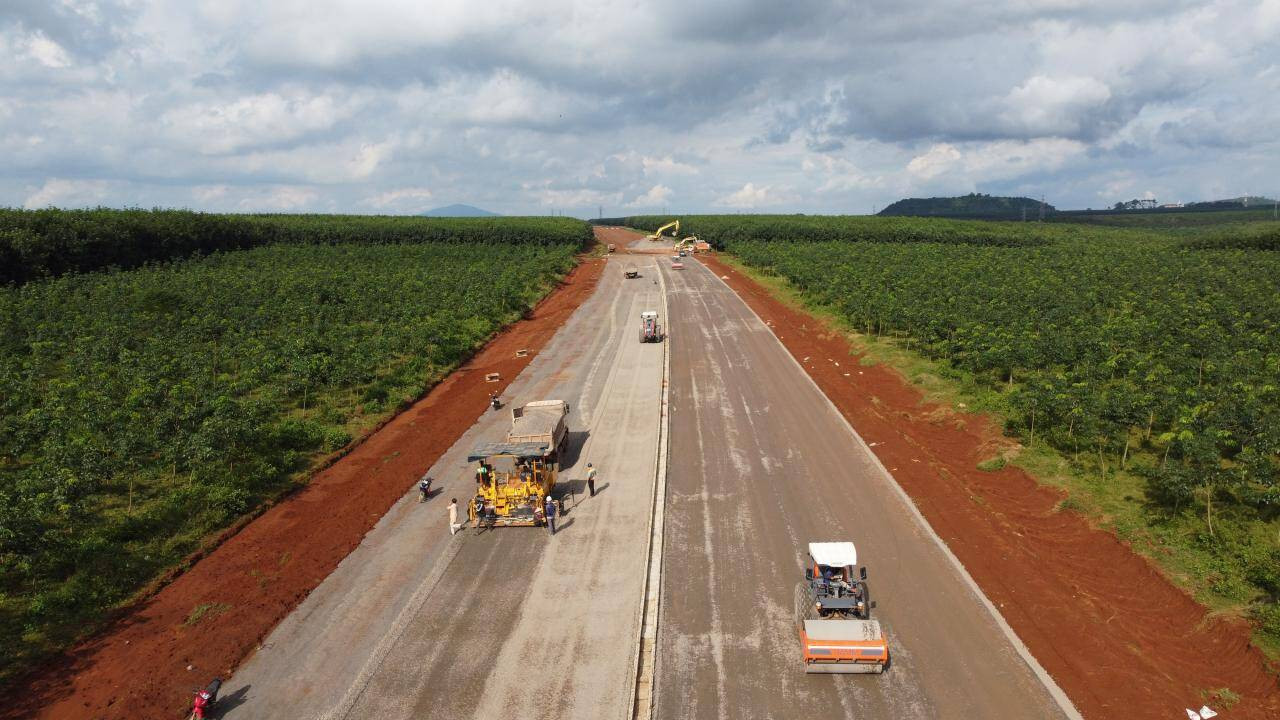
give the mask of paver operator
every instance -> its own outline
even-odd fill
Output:
[[[545,499],[545,509],[544,511],[546,523],[550,534],[555,535],[555,523],[556,507],[555,502],[552,497],[548,494]]]

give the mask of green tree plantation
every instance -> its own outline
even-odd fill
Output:
[[[364,234],[357,219],[338,218],[336,231],[323,219],[297,217],[242,218],[165,213],[146,215],[92,211],[122,225],[133,223],[151,228],[116,238],[135,249],[138,269],[74,273],[108,263],[87,249],[74,264],[60,263],[46,246],[96,248],[66,228],[84,219],[69,213],[54,239],[25,234],[25,284],[0,286],[0,647],[7,669],[70,640],[160,572],[180,561],[200,540],[301,479],[315,458],[346,445],[356,433],[423,392],[463,361],[500,327],[518,318],[555,284],[591,233],[584,223],[563,219],[462,221],[372,217]],[[180,253],[156,250],[169,222],[194,227],[193,237],[216,237],[204,222],[214,227],[278,223],[295,236],[292,242],[247,243],[248,249],[173,260],[202,249],[183,244]],[[447,228],[464,228],[450,241]],[[119,261],[119,247],[104,256]],[[320,239],[303,241],[312,228]]]

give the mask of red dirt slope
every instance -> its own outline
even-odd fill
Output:
[[[1087,719],[1162,720],[1185,716],[1184,707],[1200,708],[1203,692],[1228,687],[1243,699],[1229,711],[1207,698],[1224,720],[1280,718],[1280,686],[1261,653],[1249,643],[1249,628],[1242,622],[1209,619],[1201,606],[1110,533],[1091,528],[1079,514],[1054,511],[1063,495],[1040,485],[1018,467],[983,473],[975,467],[999,441],[999,431],[988,419],[922,404],[922,396],[897,373],[884,366],[860,367],[845,378],[850,362],[841,369],[826,359],[846,359],[853,350],[843,336],[810,315],[785,306],[759,285],[710,256],[702,260],[728,283],[763,319],[781,332],[783,343],[802,365],[883,462],[1028,647]]]
[[[216,674],[227,674],[354,549],[377,521],[487,408],[488,392],[506,388],[594,289],[604,267],[604,260],[584,260],[532,313],[497,336],[472,361],[437,385],[429,394],[375,432],[350,453],[314,477],[311,483],[253,520],[159,592],[126,611],[105,630],[17,685],[30,690],[11,694],[0,712],[0,717],[60,719],[181,717],[190,706],[190,691]],[[183,626],[193,608],[210,602],[228,605],[207,628]],[[501,383],[485,383],[485,373],[500,372]],[[514,357],[520,348],[531,351],[523,358]]]

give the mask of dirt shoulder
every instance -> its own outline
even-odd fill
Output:
[[[700,256],[765,321],[886,466],[1030,650],[1086,718],[1158,719],[1183,716],[1183,709],[1207,702],[1225,718],[1280,718],[1280,687],[1260,651],[1250,644],[1248,626],[1241,620],[1215,618],[1112,534],[1089,526],[1082,516],[1058,508],[1063,496],[1012,465],[990,473],[976,468],[995,444],[1008,443],[989,419],[930,404],[900,374],[885,366],[865,367],[847,360],[854,350],[844,336],[812,316],[783,304],[757,283],[711,256]],[[1225,687],[1241,698],[1228,712],[1214,692]]]
[[[591,295],[605,267],[604,259],[584,259],[527,317],[504,330],[474,358],[328,468],[317,474],[306,488],[286,498],[243,527],[162,590],[122,613],[109,627],[17,684],[28,689],[15,695],[0,713],[1,718],[178,718],[188,709],[191,690],[217,675],[227,676],[361,541],[378,520],[486,410],[489,391],[502,391],[532,360],[581,303]],[[487,373],[499,373],[501,382],[485,382]]]

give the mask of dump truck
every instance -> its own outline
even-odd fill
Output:
[[[640,343],[661,342],[663,338],[660,326],[657,321],[658,316],[656,311],[645,311],[641,313],[641,324],[639,336]]]
[[[566,418],[569,413],[569,404],[562,400],[544,400],[531,402],[521,406],[512,408],[512,425],[507,435],[507,443],[537,443],[544,447],[543,455],[553,463],[558,463],[558,454],[567,436]]]
[[[473,526],[527,526],[544,524],[543,508],[546,498],[553,493],[559,468],[560,454],[567,438],[566,418],[569,412],[569,405],[561,400],[543,400],[512,408],[512,425],[504,442],[483,443],[475,447],[468,457],[469,462],[476,463],[476,491],[468,505],[468,514]]]
[[[805,571],[805,580],[797,586],[797,613],[805,673],[837,674],[856,673],[882,673],[889,664],[889,651],[886,637],[878,621],[871,619],[871,611],[875,606],[866,583],[867,571],[863,566],[854,574],[857,558],[856,548],[852,542],[809,542],[809,566]]]

